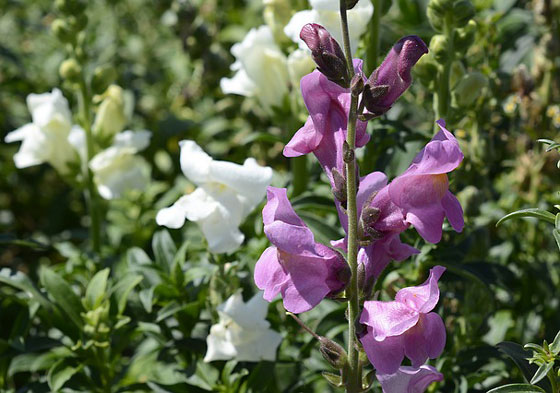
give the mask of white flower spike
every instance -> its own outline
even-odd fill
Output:
[[[262,297],[262,293],[257,293],[252,299],[244,304],[241,292],[237,292],[217,308],[220,319],[218,324],[213,325],[207,338],[207,352],[204,359],[205,362],[234,359],[241,361],[248,361],[257,362],[263,360],[274,361],[276,357],[276,350],[282,339],[280,334],[269,328],[270,324],[266,319],[268,304]]]
[[[266,189],[272,178],[272,168],[259,166],[254,159],[249,158],[241,165],[229,162],[214,160],[199,147],[194,141],[180,141],[181,153],[180,161],[182,170],[186,177],[198,186],[194,192],[181,198],[170,207],[160,210],[157,215],[156,220],[158,224],[170,228],[179,228],[183,226],[186,219],[198,223],[208,242],[209,251],[217,253],[234,252],[244,240],[243,234],[239,230],[239,226],[247,216],[265,196]]]
[[[79,160],[73,146],[67,141],[72,125],[72,119],[68,103],[60,90],[55,88],[50,93],[36,94],[30,94],[27,98],[27,105],[33,121],[7,134],[5,138],[6,143],[22,141],[20,149],[14,156],[15,167],[22,168],[47,163],[51,164],[54,168],[62,174],[66,174],[69,169],[68,163]]]

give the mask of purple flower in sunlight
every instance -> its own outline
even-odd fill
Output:
[[[304,101],[309,112],[309,116],[305,124],[293,137],[284,149],[284,156],[289,157],[296,157],[313,152],[328,175],[334,186],[332,171],[335,167],[339,173],[344,173],[343,144],[346,138],[348,116],[351,98],[350,90],[341,87],[335,83],[330,81],[320,72],[316,70],[301,79],[301,88]],[[366,132],[366,123],[358,120],[356,134],[356,147],[363,147],[369,140],[369,136]],[[361,74],[362,61],[356,58],[354,65],[356,72]]]
[[[428,53],[428,48],[424,42],[417,36],[411,35],[402,38],[395,44],[382,63],[372,74],[368,80],[364,91],[363,98],[367,109],[374,114],[381,114],[387,111],[393,104],[408,88],[412,82],[411,71],[412,67],[416,64],[422,55]]]
[[[311,55],[319,71],[323,74],[330,80],[342,86],[348,86],[348,73],[346,59],[344,53],[339,44],[323,26],[315,23],[308,23],[301,29],[300,38],[304,41],[311,51]]]
[[[434,367],[427,365],[423,365],[418,368],[403,366],[398,369],[396,373],[392,374],[383,374],[377,373],[377,377],[382,387],[383,393],[423,393],[431,383],[443,380],[443,374],[439,373]]]
[[[295,313],[305,312],[311,309],[327,296],[335,294],[345,287],[349,274],[347,264],[339,253],[330,248],[316,242],[311,231],[297,215],[293,209],[287,197],[287,192],[285,188],[268,187],[267,192],[268,201],[263,210],[264,232],[273,245],[265,250],[256,264],[254,277],[257,287],[264,291],[264,299],[272,301],[274,297],[280,293],[286,310]]]
[[[367,326],[367,332],[360,339],[369,359],[379,374],[394,374],[399,368],[405,356],[410,359],[413,367],[419,367],[429,358],[437,358],[441,353],[445,345],[446,333],[444,324],[440,316],[432,311],[439,300],[438,280],[446,269],[440,266],[436,266],[430,270],[430,275],[427,281],[420,286],[404,288],[397,292],[395,300],[390,302],[374,301],[366,301],[359,321]]]
[[[458,167],[464,157],[454,136],[445,127],[444,120],[438,120],[440,130],[414,159],[408,169],[376,194],[371,201],[369,206],[379,210],[379,215],[375,222],[371,224],[369,229],[371,233],[379,235],[403,232],[411,223],[426,241],[436,243],[441,240],[443,219],[447,217],[451,225],[456,231],[460,232],[464,226],[463,211],[457,199],[449,190],[449,182],[446,174]]]

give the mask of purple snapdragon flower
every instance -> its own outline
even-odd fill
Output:
[[[427,365],[423,365],[418,368],[403,366],[398,369],[396,373],[392,374],[383,374],[377,373],[377,377],[382,387],[383,393],[423,393],[431,383],[443,380],[443,374],[439,373],[434,367]]]
[[[394,374],[399,368],[405,356],[410,359],[413,367],[419,367],[429,358],[436,358],[441,354],[445,345],[446,333],[444,324],[440,316],[432,311],[439,300],[438,280],[446,269],[440,266],[436,266],[430,270],[430,275],[427,281],[420,286],[404,288],[397,292],[395,300],[390,302],[374,301],[366,301],[359,321],[367,326],[367,332],[360,339],[368,358],[379,374]]]
[[[257,287],[264,291],[264,299],[271,301],[280,293],[283,299],[285,309],[294,313],[300,313],[310,310],[326,297],[338,293],[345,287],[349,277],[349,269],[343,257],[337,252],[328,247],[316,242],[311,231],[294,211],[287,197],[287,192],[285,188],[267,187],[267,203],[263,211],[264,232],[273,245],[265,250],[258,261],[255,267],[254,277]]]
[[[366,108],[371,112],[377,114],[381,114],[390,109],[393,104],[408,88],[411,84],[412,80],[411,72],[412,68],[418,61],[422,55],[428,53],[428,48],[424,42],[417,36],[411,35],[402,38],[395,44],[382,63],[372,74],[369,78],[365,86],[363,97]]]
[[[315,70],[301,79],[301,89],[305,105],[309,112],[309,116],[303,127],[298,130],[284,149],[284,156],[289,157],[301,156],[313,152],[317,158],[334,186],[332,171],[335,167],[339,173],[344,173],[343,145],[347,135],[347,125],[351,99],[350,89],[344,88],[331,81],[319,71]],[[367,122],[357,121],[356,128],[356,147],[363,147],[369,140],[369,136],[366,132]],[[361,73],[363,61],[355,58],[354,66],[357,73]]]

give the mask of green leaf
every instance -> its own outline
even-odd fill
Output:
[[[510,213],[502,218],[497,222],[496,226],[498,226],[502,223],[512,218],[519,218],[530,217],[540,219],[555,225],[555,216],[553,213],[537,208],[528,208],[530,209],[525,209]]]
[[[532,350],[536,352],[541,354],[546,355],[546,353],[544,349],[540,346],[536,344],[532,343],[527,343],[529,344],[525,344],[524,347],[525,349]]]
[[[153,297],[155,287],[149,287],[151,288],[144,289],[139,292],[139,298],[146,312],[151,313],[152,309]]]
[[[535,384],[537,383],[547,376],[548,372],[553,368],[554,362],[550,362],[552,363],[546,363],[540,366],[537,371],[532,378],[530,382],[531,384]]]
[[[536,392],[545,393],[544,390],[537,386],[526,384],[509,384],[511,385],[500,386],[502,387],[494,388],[486,393],[529,393]]]
[[[66,314],[75,325],[81,328],[83,324],[80,314],[84,311],[80,299],[73,291],[71,287],[63,278],[47,267],[43,267],[40,272],[40,280],[47,291],[61,311]]]
[[[341,376],[330,372],[324,371],[323,370],[322,375],[325,378],[329,384],[337,388],[342,387],[343,385],[341,378]]]
[[[108,277],[110,272],[110,268],[106,268],[96,273],[89,283],[86,289],[84,302],[84,306],[89,310],[93,310],[97,308],[103,301],[107,286]]]
[[[558,247],[560,250],[560,231],[558,229],[554,229],[553,231],[553,235],[556,241]]]
[[[532,355],[531,351],[524,350],[522,346],[516,343],[505,341],[495,345],[499,350],[509,356],[514,362],[517,366],[522,372],[526,380],[529,381],[532,377],[536,371],[536,367],[534,365],[530,365],[526,359],[531,357]]]
[[[144,278],[140,275],[127,275],[115,284],[111,291],[111,294],[114,294],[117,300],[118,304],[118,315],[121,315],[124,311],[126,307],[127,302],[129,295],[133,288],[139,284]]]
[[[176,247],[168,231],[166,230],[162,230],[155,233],[152,243],[152,246],[156,260],[156,263],[169,273],[171,270],[175,255],[177,251]]]
[[[139,248],[135,247],[128,250],[127,255],[127,261],[129,266],[132,267],[146,265],[151,265],[152,261],[151,260],[144,250]]]
[[[72,367],[68,365],[66,361],[62,359],[52,366],[49,371],[47,377],[47,381],[49,386],[53,392],[59,391],[69,379],[83,368],[83,364],[77,367]]]
[[[38,302],[47,309],[52,309],[52,303],[42,294],[39,291],[34,285],[32,281],[24,274],[18,271],[14,271],[8,268],[2,268],[0,271],[0,282],[18,289],[25,293]]]
[[[560,330],[555,337],[553,341],[549,346],[549,347],[551,351],[554,355],[558,355],[560,352]]]

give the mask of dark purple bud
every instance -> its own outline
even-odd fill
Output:
[[[378,115],[387,111],[393,104],[406,90],[410,85],[412,81],[411,72],[412,67],[416,64],[422,55],[428,53],[428,48],[424,42],[417,36],[412,35],[401,38],[393,47],[382,63],[372,74],[366,83],[363,97],[366,108],[371,112]]]
[[[347,200],[347,187],[346,180],[345,176],[341,173],[335,168],[331,170],[334,186],[332,191],[335,197],[341,203],[345,204]]]
[[[317,66],[318,70],[326,76],[330,80],[344,87],[348,87],[349,83],[347,64],[344,53],[338,43],[323,26],[313,23],[309,23],[304,26],[300,33],[300,37],[308,46],[312,53],[312,57]]]
[[[320,351],[324,359],[330,363],[334,368],[338,369],[342,369],[346,365],[347,361],[347,354],[345,350],[337,343],[325,337],[320,336],[319,340],[320,344]]]
[[[356,73],[358,74],[355,74],[351,81],[350,85],[351,93],[353,96],[357,97],[363,92],[364,88],[364,82],[363,75],[360,73]]]

